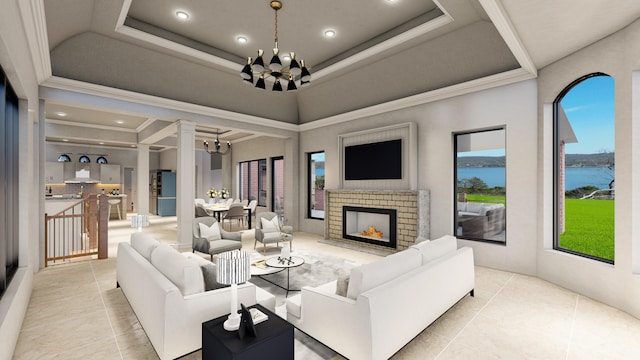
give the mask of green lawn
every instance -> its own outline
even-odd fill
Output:
[[[560,235],[560,247],[566,249],[614,261],[614,200],[591,200],[565,199],[566,210],[565,217],[565,233]]]
[[[614,200],[583,200],[567,198],[565,204],[566,208],[565,219],[565,233],[560,235],[560,247],[569,250],[613,261],[614,257]],[[498,203],[505,204],[505,197],[467,194],[467,200],[471,202]]]
[[[481,195],[467,194],[467,201],[472,202],[492,203],[496,203],[506,205],[505,196],[501,196]]]

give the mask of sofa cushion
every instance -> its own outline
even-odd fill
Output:
[[[173,283],[181,292],[183,296],[199,293],[204,291],[204,280],[202,271],[199,265],[183,256],[173,248],[165,244],[160,244],[151,252],[151,264]]]
[[[480,215],[482,208],[484,204],[480,203],[472,202],[468,202],[466,206],[466,212],[472,213]]]
[[[349,284],[347,292],[347,297],[355,300],[359,294],[376,287],[386,282],[394,279],[411,270],[420,267],[422,258],[421,252],[415,251],[407,251],[405,250],[388,256],[378,261],[351,269]]]
[[[444,236],[426,243],[423,243],[411,246],[410,248],[418,249],[422,255],[422,263],[423,265],[433,260],[453,251],[457,250],[457,240],[454,236],[448,235],[444,235]]]
[[[286,308],[287,314],[293,315],[299,319],[301,318],[301,294],[297,294],[295,295],[287,298],[286,301]]]
[[[485,216],[486,216],[488,211],[498,209],[503,207],[503,205],[501,204],[483,204],[481,208],[480,215]]]
[[[221,235],[219,225],[216,221],[210,226],[208,226],[202,223],[199,223],[200,235],[200,237],[205,238],[210,241],[215,240],[219,240],[221,239]]]
[[[338,278],[336,286],[336,295],[344,297],[348,296],[347,295],[348,288],[350,277],[347,275],[343,275]]]
[[[221,284],[217,282],[217,266],[211,262],[195,254],[186,252],[181,254],[199,266],[202,271],[203,276],[204,280],[204,291],[214,290],[220,288],[226,287],[230,285]]]
[[[131,246],[148,261],[152,260],[151,259],[151,253],[160,243],[148,234],[141,232],[136,232],[131,234]]]

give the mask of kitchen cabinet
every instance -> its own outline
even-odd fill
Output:
[[[103,184],[120,184],[121,182],[120,165],[102,164],[100,168],[100,182]]]
[[[64,171],[63,167],[63,163],[55,162],[46,162],[45,167],[45,184],[61,184],[64,182],[63,175]]]

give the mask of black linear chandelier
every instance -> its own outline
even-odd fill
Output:
[[[280,1],[275,0],[270,2],[270,6],[275,12],[275,30],[273,55],[267,68],[265,67],[263,57],[264,50],[258,49],[258,57],[254,60],[249,56],[247,63],[242,69],[241,74],[244,83],[250,85],[254,85],[254,77],[256,77],[255,87],[261,89],[265,89],[265,78],[271,77],[275,78],[272,91],[282,91],[283,89],[280,79],[282,78],[287,81],[287,91],[293,91],[297,90],[296,81],[299,81],[299,86],[303,87],[309,85],[311,80],[311,74],[305,66],[304,60],[297,61],[294,52],[290,52],[290,61],[289,66],[283,66],[279,56],[278,41],[278,12],[283,6]]]
[[[210,154],[219,154],[224,155],[228,153],[231,149],[231,145],[230,141],[227,141],[227,148],[223,151],[221,151],[221,144],[219,138],[219,131],[217,131],[216,134],[216,138],[214,141],[214,146],[215,150],[211,150],[210,151],[208,142],[206,139],[204,142],[205,151]]]

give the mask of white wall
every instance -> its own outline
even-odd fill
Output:
[[[33,273],[38,267],[38,242],[41,226],[34,226],[34,222],[39,225],[43,224],[43,208],[44,198],[35,196],[34,190],[44,189],[44,177],[39,172],[44,166],[40,161],[41,149],[37,146],[40,135],[40,107],[38,97],[38,85],[30,55],[17,1],[4,1],[0,13],[0,63],[20,99],[19,120],[19,147],[20,151],[19,174],[20,179],[19,190],[18,226],[19,248],[19,269],[0,300],[0,359],[11,358],[24,318],[33,286]]]
[[[301,209],[306,209],[307,203],[306,164],[306,153],[325,150],[325,178],[327,190],[339,187],[340,151],[338,144],[338,135],[400,123],[413,122],[417,124],[418,138],[418,188],[430,190],[431,198],[431,237],[436,238],[442,235],[453,233],[454,191],[453,164],[453,133],[506,125],[507,187],[507,246],[467,241],[461,241],[461,245],[473,246],[477,264],[497,268],[529,274],[535,274],[536,215],[530,212],[531,204],[536,204],[536,169],[537,159],[536,126],[537,112],[536,108],[537,86],[534,80],[514,84],[357,120],[307,131],[301,133],[300,170],[299,177],[302,183],[299,194]],[[301,231],[323,234],[324,230],[323,220],[306,219],[306,211],[301,211]]]
[[[640,201],[640,184],[638,180],[640,161],[640,125],[638,121],[638,111],[640,81],[633,82],[634,72],[640,69],[640,20],[626,28],[541,70],[539,74],[539,115],[538,119],[539,151],[538,181],[540,194],[538,206],[538,225],[537,260],[538,276],[572,290],[621,309],[640,318],[640,276],[633,270],[640,268],[640,213],[637,205]],[[615,164],[616,193],[615,212],[615,266],[559,252],[553,250],[552,197],[552,171],[553,159],[551,138],[553,133],[551,105],[560,92],[575,79],[594,72],[603,72],[615,78]]]

